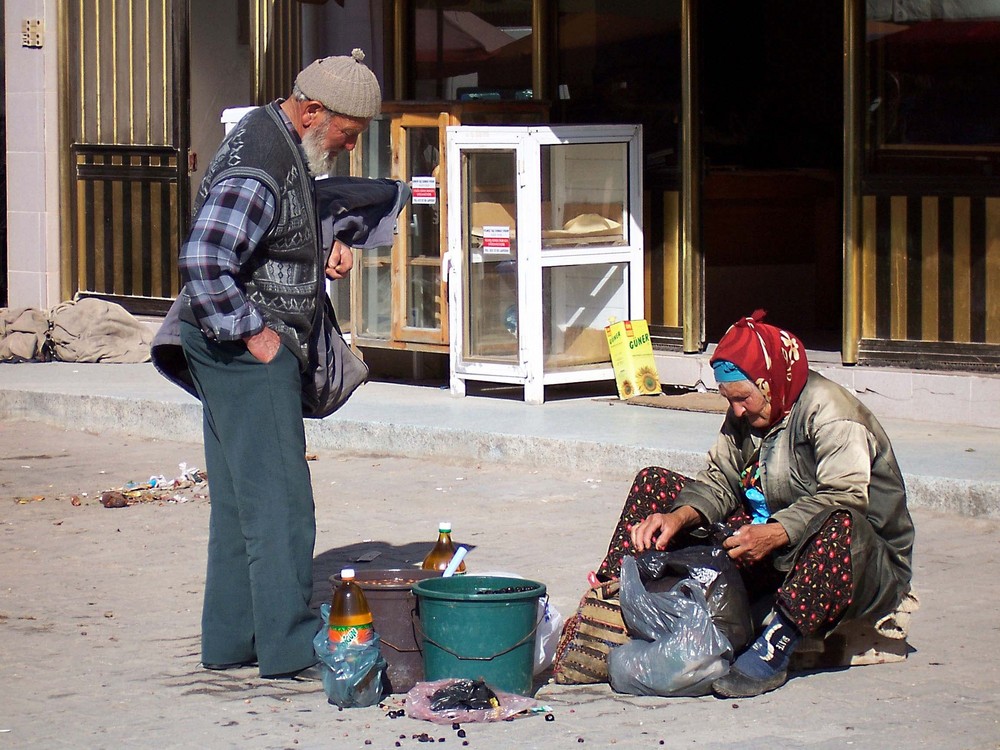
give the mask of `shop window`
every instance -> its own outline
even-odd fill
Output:
[[[753,0],[740,3],[705,3],[699,13],[697,39],[700,53],[698,87],[701,144],[706,165],[710,168],[747,170],[800,169],[840,170],[843,138],[843,11],[840,2],[801,2],[797,0]]]
[[[647,180],[655,180],[657,175],[675,173],[679,160],[679,127],[681,111],[681,89],[680,0],[634,0],[625,4],[614,0],[558,0],[556,85],[553,120],[570,124],[601,123],[634,123],[643,125],[645,172]]]
[[[866,27],[867,67],[867,135],[869,173],[992,176],[1000,175],[1000,2],[957,0],[948,3],[887,0],[869,1]]]
[[[414,0],[412,21],[414,53],[414,69],[413,96],[418,100],[478,101],[525,100],[532,98],[531,41],[532,0]]]

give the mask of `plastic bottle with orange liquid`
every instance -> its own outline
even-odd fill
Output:
[[[356,582],[354,569],[346,568],[341,571],[340,580],[333,592],[328,623],[328,639],[332,648],[341,643],[349,643],[364,644],[370,642],[373,636],[373,623],[372,614],[363,590]]]

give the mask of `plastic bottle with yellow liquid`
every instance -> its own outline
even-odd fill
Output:
[[[356,582],[354,569],[346,568],[341,571],[340,580],[333,592],[328,623],[328,639],[332,648],[341,643],[365,644],[373,639],[373,623],[372,614],[363,590]]]
[[[451,538],[451,522],[440,522],[438,538],[434,546],[423,560],[421,568],[425,570],[433,570],[439,572],[444,572],[455,554],[456,550]],[[466,573],[466,567],[463,560],[455,571],[456,574]]]

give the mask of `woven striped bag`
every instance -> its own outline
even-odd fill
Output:
[[[611,649],[628,642],[629,638],[622,618],[618,596],[619,582],[615,580],[595,586],[587,591],[575,613],[566,621],[557,648],[553,666],[553,678],[557,684],[590,684],[608,681],[607,657]]]

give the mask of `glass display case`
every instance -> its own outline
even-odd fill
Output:
[[[466,380],[522,384],[526,402],[543,403],[545,384],[614,380],[604,328],[610,321],[643,317],[643,241],[641,229],[641,127],[636,125],[449,127],[447,133],[448,234],[451,388],[453,395],[465,395]]]
[[[352,173],[363,177],[399,179],[408,182],[413,196],[400,215],[396,237],[393,246],[355,252],[355,265],[350,278],[349,309],[343,294],[337,301],[337,314],[356,346],[447,352],[449,346],[447,278],[443,266],[448,230],[442,207],[447,205],[445,136],[447,127],[467,123],[517,123],[544,122],[548,106],[535,102],[387,102],[360,139],[352,157]]]

